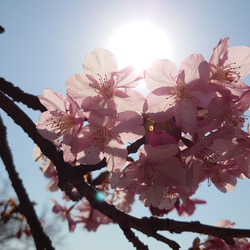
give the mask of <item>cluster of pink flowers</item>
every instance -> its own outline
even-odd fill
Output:
[[[132,201],[131,196],[138,195],[139,199],[146,207],[150,207],[153,214],[162,215],[176,208],[180,215],[189,215],[193,213],[196,204],[201,204],[205,201],[190,198],[198,188],[200,183],[206,180],[213,184],[222,192],[233,192],[238,179],[250,178],[250,138],[249,133],[244,131],[245,113],[249,108],[250,88],[241,79],[250,73],[250,47],[241,46],[229,48],[229,37],[220,40],[217,46],[213,50],[210,60],[206,61],[201,54],[194,54],[184,59],[179,68],[171,61],[167,59],[157,59],[149,68],[145,69],[144,74],[136,74],[130,66],[118,71],[116,59],[112,53],[104,49],[98,48],[88,54],[83,64],[84,73],[70,76],[66,83],[67,95],[58,94],[49,89],[44,89],[44,96],[38,97],[42,103],[48,110],[41,114],[37,127],[38,132],[46,138],[52,141],[63,150],[64,160],[73,164],[96,164],[105,158],[107,163],[107,169],[110,173],[110,185],[114,192],[126,192],[123,198],[122,208],[129,206],[125,199]],[[145,136],[146,144],[140,148],[138,159],[128,161],[127,145]],[[150,93],[145,97],[135,89],[140,80],[144,81]]]

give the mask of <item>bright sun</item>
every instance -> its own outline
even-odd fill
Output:
[[[146,20],[141,22],[136,22],[130,23],[120,29],[111,37],[109,46],[109,50],[114,54],[117,59],[119,70],[131,64],[137,72],[141,72],[145,68],[149,66],[155,59],[162,58],[169,59],[171,56],[171,50],[170,45],[168,39],[164,33],[159,29]]]

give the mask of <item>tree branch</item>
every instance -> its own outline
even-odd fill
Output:
[[[141,242],[137,236],[135,236],[134,232],[128,227],[127,226],[119,225],[122,230],[123,230],[124,234],[128,240],[128,241],[132,243],[135,248],[139,250],[149,250],[148,246],[147,246]]]
[[[14,165],[11,153],[7,142],[6,133],[6,128],[3,124],[0,116],[0,143],[1,141],[0,150],[0,155],[4,163],[13,187],[18,197],[20,204],[20,210],[25,216],[30,227],[30,229],[36,245],[36,248],[41,250],[48,249],[54,249],[52,245],[51,241],[47,235],[45,234],[34,209],[33,205],[29,199],[28,195],[23,185],[22,181],[19,177]]]
[[[30,108],[43,112],[47,110],[41,103],[37,97],[37,96],[32,95],[24,92],[19,88],[14,86],[11,82],[6,81],[4,78],[0,78],[0,91],[1,91],[6,94],[14,100],[18,102],[21,102]]]

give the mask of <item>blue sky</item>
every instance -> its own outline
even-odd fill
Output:
[[[44,88],[52,88],[55,92],[65,93],[65,82],[70,75],[82,72],[82,63],[86,55],[97,47],[108,48],[110,37],[121,27],[130,22],[148,20],[166,34],[172,46],[172,59],[178,65],[186,57],[194,53],[201,53],[208,60],[213,48],[218,42],[220,38],[230,36],[230,46],[250,46],[250,0],[213,0],[209,1],[197,0],[155,0],[99,1],[95,0],[87,1],[46,0],[42,1],[12,1],[0,1],[0,24],[7,30],[0,37],[0,76],[20,87],[25,91],[37,95],[41,95]],[[236,222],[237,227],[250,228],[250,218],[248,214],[250,206],[249,192],[250,182],[247,180],[239,182],[233,194],[223,194],[205,182],[197,193],[195,197],[207,200],[208,204],[199,206],[193,216],[189,218],[178,218],[175,213],[169,215],[170,218],[181,220],[200,220],[204,223],[212,225],[222,217]],[[46,179],[41,175],[37,164],[33,163],[32,154],[34,144],[13,122],[0,111],[8,128],[9,142],[12,148],[18,170],[23,179],[31,199],[39,201],[38,211],[46,204],[51,207],[48,201],[49,197],[58,197],[58,195],[45,192]],[[88,233],[80,228],[66,240],[65,249],[93,249],[133,249],[132,245],[128,243],[123,234],[117,226],[104,226],[96,233]],[[179,241],[186,250],[194,236],[186,234]],[[163,244],[146,238],[150,249],[165,249]],[[133,213],[138,216],[143,216],[149,214],[139,202]],[[28,111],[34,122],[38,122],[39,112]],[[2,163],[0,161],[0,175],[5,175]],[[250,84],[250,78],[246,77],[245,82]],[[175,235],[169,235],[174,239],[180,239]],[[65,231],[67,226],[65,222]]]

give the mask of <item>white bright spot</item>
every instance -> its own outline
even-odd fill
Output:
[[[171,50],[169,42],[167,36],[161,30],[154,26],[148,21],[141,22],[134,22],[127,25],[121,28],[112,36],[110,40],[109,49],[115,56],[118,62],[119,70],[131,64],[137,72],[141,72],[145,68],[149,66],[156,59],[170,59]]]

